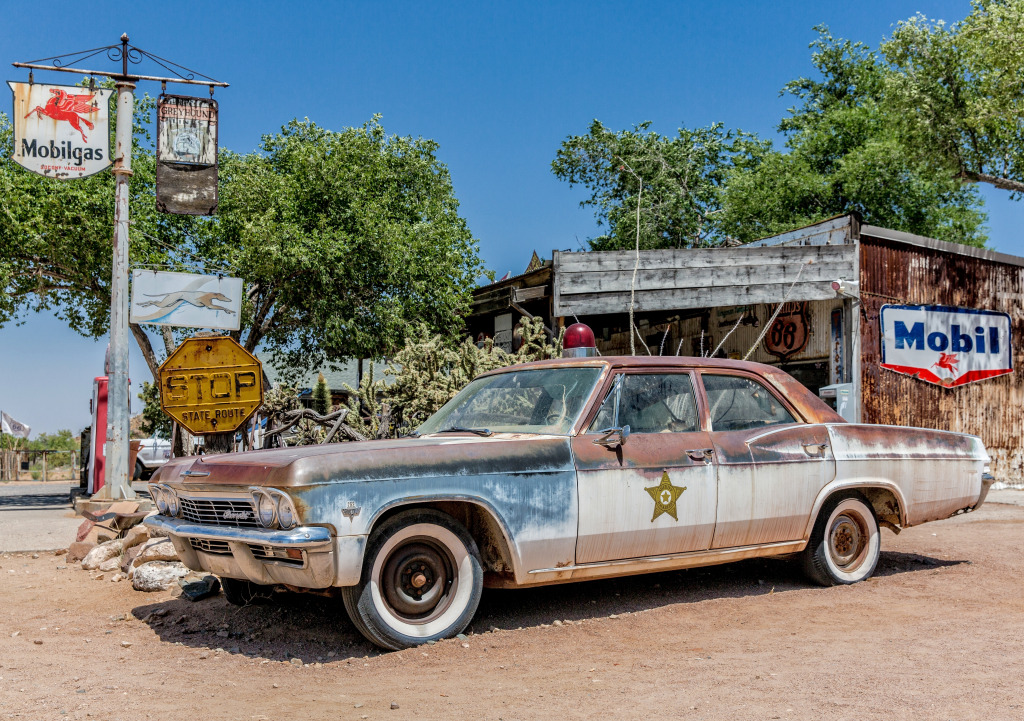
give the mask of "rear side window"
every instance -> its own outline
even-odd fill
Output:
[[[744,430],[797,422],[779,400],[760,383],[747,377],[703,374],[702,378],[711,413],[712,431],[721,431]]]

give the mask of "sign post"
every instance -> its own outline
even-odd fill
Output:
[[[194,79],[198,73],[161,58],[157,59],[160,65],[174,72],[175,66],[190,74],[172,78],[128,74],[128,63],[140,63],[144,57],[156,58],[129,43],[128,34],[122,34],[120,44],[27,63],[13,63],[14,67],[75,73],[82,75],[109,77],[115,81],[118,96],[113,169],[116,179],[111,292],[109,395],[105,484],[98,497],[105,499],[134,498],[128,465],[130,407],[128,369],[128,275],[129,179],[132,175],[131,164],[135,82],[142,80],[210,86],[211,95],[215,86],[224,87],[228,85],[204,76],[205,80]],[[88,173],[85,163],[88,148],[77,148],[82,153],[80,163],[73,135],[67,143],[54,137],[45,147],[39,144],[42,139],[20,136],[15,132],[15,160],[25,167],[41,174],[59,178],[82,177],[102,170],[105,164]],[[87,144],[88,134],[100,129],[90,116],[106,117],[106,108],[101,113],[96,95],[102,100],[109,96],[99,92],[68,93],[55,88],[49,92],[54,96],[44,105],[30,109],[22,120],[35,113],[37,119],[46,114],[55,134],[65,129],[64,123],[81,134],[82,142]],[[94,71],[70,66],[76,62],[104,50],[112,60],[121,60],[120,72]],[[48,167],[34,168],[18,159],[19,152],[23,159],[33,146],[36,160],[45,148]],[[111,161],[109,152],[97,158],[93,149],[93,159],[98,163]],[[16,130],[26,131],[28,125],[16,123]],[[30,71],[29,86],[34,84]],[[53,61],[52,65],[41,64],[48,60]],[[69,62],[68,57],[82,56]]]

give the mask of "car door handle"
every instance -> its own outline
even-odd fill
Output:
[[[706,448],[704,449],[691,449],[686,451],[686,453],[691,460],[709,462],[713,456],[714,450],[711,448]]]
[[[829,444],[824,443],[812,443],[808,444],[802,444],[805,453],[810,456],[823,456]],[[816,448],[817,452],[813,452]]]

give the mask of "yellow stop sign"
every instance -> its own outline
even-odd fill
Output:
[[[229,336],[193,338],[186,340],[168,356],[159,369],[161,409],[194,435],[201,435],[234,431],[246,421],[260,406],[264,400],[261,362]]]

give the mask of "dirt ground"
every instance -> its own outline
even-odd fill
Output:
[[[780,561],[751,561],[711,568],[519,591],[487,591],[468,636],[395,653],[382,653],[363,640],[347,621],[340,601],[285,593],[269,604],[235,609],[220,596],[191,604],[173,592],[143,594],[80,569],[54,554],[6,554],[0,557],[0,718],[51,719],[502,719],[925,719],[1023,719],[1024,709],[1024,506],[990,502],[975,513],[893,534],[883,530],[883,552],[875,578],[855,586],[827,589],[806,585],[792,564]]]

